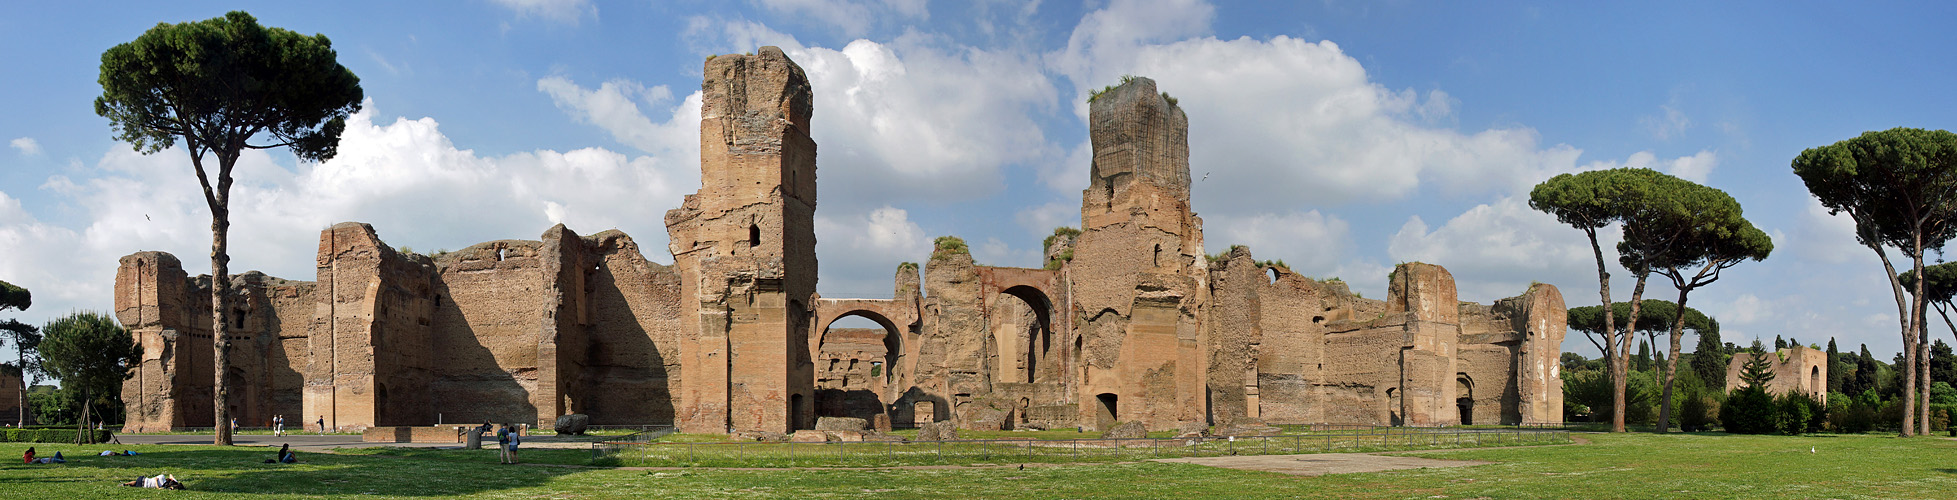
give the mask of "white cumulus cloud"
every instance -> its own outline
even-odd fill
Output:
[[[37,140],[30,137],[21,137],[9,141],[10,146],[20,151],[20,154],[26,156],[36,156],[41,154],[42,150]]]

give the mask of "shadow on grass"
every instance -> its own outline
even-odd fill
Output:
[[[58,448],[43,447],[44,454],[59,450],[68,455],[69,463],[29,466],[18,464],[0,465],[0,485],[31,484],[41,488],[54,487],[53,497],[61,497],[59,490],[71,487],[93,488],[163,473],[173,474],[192,491],[265,494],[338,496],[374,494],[408,496],[478,495],[512,489],[541,486],[561,476],[582,471],[576,468],[508,466],[461,461],[299,452],[299,464],[263,464],[274,452],[266,448],[180,450],[173,446],[143,446],[134,457],[101,457],[85,450],[65,446]],[[0,456],[17,455],[25,446],[0,447]]]
[[[1938,468],[1933,470],[1944,473],[1949,474],[1957,475],[1957,468]]]

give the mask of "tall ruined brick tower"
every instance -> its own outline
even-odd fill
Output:
[[[1082,226],[1071,269],[1075,315],[1082,357],[1081,421],[1084,426],[1102,427],[1112,421],[1139,421],[1151,428],[1167,428],[1180,421],[1200,421],[1206,419],[1203,389],[1206,360],[1201,347],[1207,344],[1199,317],[1210,293],[1201,222],[1191,211],[1186,114],[1148,78],[1134,77],[1099,95],[1090,104],[1090,132],[1094,152],[1090,187],[1083,193]]]
[[[685,369],[676,419],[683,432],[769,431],[784,432],[813,425],[813,367],[807,340],[817,276],[813,216],[816,205],[816,145],[810,137],[812,91],[804,71],[776,47],[762,47],[753,55],[726,55],[709,58],[704,69],[701,129],[702,188],[665,216],[671,249],[682,278],[682,318],[681,355]]]

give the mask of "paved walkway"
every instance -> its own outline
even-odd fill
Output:
[[[336,448],[395,447],[440,448],[460,448],[462,443],[406,443],[364,442],[359,435],[290,434],[286,436],[256,435],[233,435],[233,444],[243,446],[261,446],[276,447],[289,443],[296,449],[315,452],[328,451]],[[208,445],[214,441],[214,434],[181,434],[159,435],[121,434],[114,437],[122,444]],[[587,449],[591,447],[590,438],[569,439],[553,436],[524,436],[521,448],[550,448]],[[490,448],[494,448],[495,442],[492,437],[488,443]]]
[[[1423,458],[1367,454],[1337,453],[1320,454],[1240,456],[1158,459],[1154,462],[1187,463],[1216,467],[1269,472],[1307,476],[1331,474],[1356,473],[1439,467],[1459,467],[1492,464],[1486,461],[1440,460]]]

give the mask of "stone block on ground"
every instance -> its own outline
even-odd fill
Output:
[[[762,431],[755,432],[737,432],[730,435],[730,439],[736,441],[780,442],[786,442],[789,436],[781,433]]]
[[[817,421],[815,429],[825,431],[844,431],[863,432],[867,427],[867,422],[865,419],[849,417],[820,417]]]
[[[1184,422],[1178,426],[1175,438],[1182,438],[1202,437],[1207,436],[1210,432],[1210,427],[1202,422]]]
[[[588,427],[590,419],[588,415],[580,414],[568,414],[557,417],[554,428],[555,432],[559,435],[581,435],[585,433]]]
[[[919,428],[917,441],[932,441],[955,440],[959,438],[955,423],[950,421],[943,421],[925,424]]]
[[[860,431],[834,431],[824,430],[823,432],[829,441],[850,442],[860,442],[865,440],[865,433]]]
[[[820,443],[829,441],[829,435],[823,431],[813,430],[798,430],[788,437],[789,442],[802,443]]]
[[[1108,430],[1102,433],[1101,438],[1106,439],[1134,439],[1145,438],[1147,434],[1147,429],[1140,421],[1131,421],[1117,424]]]
[[[987,407],[980,407],[961,412],[964,419],[964,428],[972,430],[982,430],[989,431],[1006,430],[1012,413],[1008,411],[995,409]]]
[[[871,428],[878,433],[889,433],[892,429],[890,417],[887,413],[879,413],[874,416],[871,421]]]

